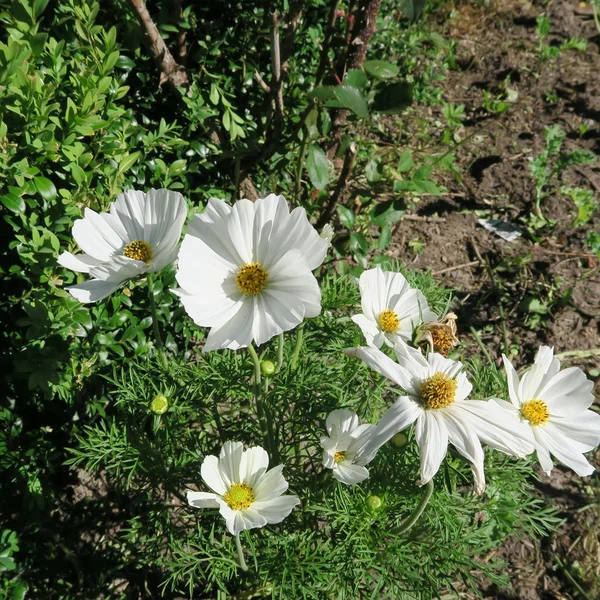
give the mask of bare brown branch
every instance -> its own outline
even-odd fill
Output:
[[[184,68],[176,62],[173,56],[167,47],[157,27],[148,11],[144,0],[130,0],[139,21],[146,33],[146,42],[153,58],[160,71],[160,84],[166,83],[173,88],[182,87],[186,87],[189,82],[188,74]]]

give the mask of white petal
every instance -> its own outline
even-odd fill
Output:
[[[198,239],[198,244],[193,251],[198,251],[202,245],[207,247],[202,250],[203,256],[210,257],[210,262],[220,260],[225,264],[231,265],[235,268],[239,267],[248,262],[237,253],[232,241],[227,225],[228,225],[229,217],[218,221],[214,223],[208,223],[202,220],[202,215],[195,215],[188,225],[187,234],[184,239],[180,253],[180,261],[184,245],[188,236]],[[205,264],[197,255],[195,265],[196,271],[199,265]],[[194,257],[193,252],[190,252],[190,264],[193,269],[194,266]]]
[[[228,491],[229,482],[224,479],[219,463],[219,459],[213,455],[209,455],[205,457],[201,467],[201,476],[204,481],[213,491],[222,496]]]
[[[402,342],[395,345],[394,350],[399,364],[413,376],[422,380],[436,371],[431,372],[431,366],[428,361],[420,351],[407,345],[406,343]]]
[[[547,427],[535,427],[535,434],[536,440],[561,462],[574,471],[580,476],[587,476],[593,474],[594,468],[587,460],[582,452],[577,449],[572,441],[558,431],[555,430],[547,431]]]
[[[590,410],[584,412],[574,417],[556,417],[552,416],[549,424],[555,427],[565,436],[585,446],[585,451],[590,451],[597,447],[600,443],[600,415]]]
[[[549,452],[543,445],[536,443],[536,452],[538,460],[542,468],[548,476],[550,475],[554,465]]]
[[[358,415],[352,411],[345,409],[336,409],[327,416],[326,423],[326,428],[329,434],[333,438],[337,438],[342,433],[349,433],[358,427],[359,423]]]
[[[416,395],[413,382],[414,378],[410,372],[402,367],[378,349],[370,347],[356,347],[354,348],[347,348],[343,351],[346,355],[359,358],[380,374],[394,382],[411,395]]]
[[[250,487],[254,488],[257,482],[267,469],[269,464],[269,457],[266,451],[260,446],[248,448],[242,455],[240,467],[240,473],[241,481],[247,483]]]
[[[487,401],[477,400],[469,400],[461,402],[456,402],[445,410],[451,411],[459,420],[466,420],[470,426],[474,428],[478,438],[486,444],[507,454],[523,457],[531,453],[534,449],[531,428],[526,424],[519,421],[514,412],[508,411],[492,400]]]
[[[184,223],[187,217],[187,205],[182,195],[177,192],[162,189],[160,190],[150,190],[147,195],[145,207],[144,239],[149,242],[153,250],[153,256],[151,270],[158,271],[177,259],[177,250]]]
[[[365,338],[365,340],[368,346],[373,346],[380,349],[384,339],[384,336],[380,335],[380,331],[376,323],[368,318],[363,314],[358,314],[351,317],[352,321],[359,326]]]
[[[373,455],[388,441],[397,433],[405,429],[415,421],[424,412],[420,405],[409,397],[404,396],[398,398],[394,404],[383,414],[378,422],[370,433],[370,438],[366,444],[361,454],[365,456]]]
[[[218,508],[219,504],[216,499],[217,495],[212,493],[198,492],[188,490],[186,493],[188,504],[197,508]]]
[[[268,300],[272,296],[276,295],[280,302],[285,296],[290,310],[301,303],[304,307],[304,311],[307,318],[312,318],[318,315],[321,309],[321,295],[318,283],[298,250],[290,250],[281,257],[268,271],[269,279],[265,292]]]
[[[112,217],[112,222],[118,221],[125,230],[125,239],[129,241],[141,240],[149,242],[144,235],[144,219],[146,196],[145,192],[134,190],[128,190],[123,193],[118,195],[116,201],[110,205],[110,214]]]
[[[458,452],[470,462],[474,478],[476,493],[482,494],[485,488],[484,453],[480,442],[473,428],[462,420],[454,413],[445,411],[444,418],[448,429],[449,441],[454,445]]]
[[[420,484],[423,485],[432,479],[439,469],[441,463],[447,452],[448,442],[448,430],[441,415],[434,410],[425,410],[416,421],[415,436],[419,449],[421,469],[421,477]]]
[[[275,524],[281,522],[290,514],[294,507],[300,504],[300,500],[296,496],[290,495],[286,495],[275,498],[271,500],[260,502],[254,502],[251,508],[253,509],[270,524]]]
[[[530,370],[524,374],[521,378],[518,391],[518,395],[521,401],[526,402],[532,399],[537,399],[544,383],[546,370],[544,364],[538,364],[534,363]]]
[[[303,208],[299,207],[295,209],[290,213],[284,197],[272,194],[256,201],[257,211],[260,215],[261,223],[272,222],[272,228],[269,237],[266,254],[260,253],[266,267],[275,263],[282,249],[297,249],[305,259],[308,266],[311,271],[321,265],[326,255],[329,245],[327,241],[320,237],[318,233],[310,223]]]
[[[64,288],[75,298],[82,303],[88,303],[100,301],[107,297],[118,289],[122,285],[123,281],[105,281],[98,279],[94,279],[75,285]]]
[[[120,253],[126,242],[106,221],[102,216],[90,209],[86,208],[84,212],[85,216],[83,219],[76,220],[73,226],[72,233],[80,248],[87,254],[100,261],[107,261],[116,253]]]
[[[212,327],[203,347],[203,352],[227,348],[235,350],[243,347],[247,347],[252,341],[252,331],[254,314],[252,301],[246,301],[229,321],[220,326],[216,326]]]
[[[583,412],[590,407],[594,400],[593,389],[593,382],[589,380],[581,369],[574,367],[563,370],[550,379],[536,397],[546,402],[550,410],[551,415],[563,416],[566,417],[574,416]]]
[[[264,473],[256,482],[254,488],[254,494],[256,502],[265,502],[277,497],[284,493],[288,488],[288,484],[282,474],[283,465],[279,465]]]
[[[253,238],[255,211],[254,203],[248,200],[241,200],[236,202],[227,218],[223,220],[226,225],[230,240],[233,247],[242,260],[242,264],[253,262],[255,258],[253,255]]]
[[[350,461],[341,461],[333,470],[333,476],[339,481],[347,485],[353,485],[361,482],[368,478],[369,474],[368,469],[363,466],[351,463]]]
[[[515,408],[520,408],[521,404],[518,393],[519,385],[519,379],[517,373],[509,359],[503,354],[502,356],[507,379],[509,395],[511,401]]]
[[[90,268],[90,275],[95,278],[101,279],[105,281],[122,282],[147,272],[147,266],[144,262],[128,258],[124,256],[114,256],[111,260]]]
[[[77,272],[85,273],[89,273],[90,268],[98,265],[102,262],[86,254],[82,254],[74,255],[68,252],[63,252],[58,258],[58,263],[62,266]]]
[[[254,503],[249,509],[243,510],[232,510],[221,498],[217,497],[217,501],[219,504],[220,514],[225,518],[228,531],[233,535],[238,535],[244,530],[261,527],[267,523],[266,519],[260,516],[254,508]]]
[[[218,296],[211,296],[208,303],[206,298],[187,294],[181,289],[171,290],[178,295],[187,313],[197,325],[205,327],[213,327],[217,328],[221,327],[233,319],[243,306],[243,302],[234,300],[224,295]]]
[[[205,208],[204,212],[198,215],[199,219],[205,223],[209,224],[213,224],[223,219],[231,212],[231,208],[225,201],[215,198],[210,198]]]
[[[236,483],[241,483],[243,480],[240,470],[241,461],[243,452],[243,444],[240,442],[235,442],[227,441],[222,448],[219,457],[219,467],[224,481],[229,485]]]

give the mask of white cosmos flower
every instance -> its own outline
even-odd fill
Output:
[[[267,524],[276,524],[285,519],[300,501],[296,496],[282,495],[288,488],[288,484],[282,475],[282,464],[267,471],[270,459],[262,447],[251,447],[244,451],[242,442],[225,442],[218,457],[212,455],[206,456],[201,467],[201,477],[214,493],[187,491],[187,498],[190,505],[199,508],[219,508],[220,513],[226,521],[228,531],[233,535],[237,535],[243,530],[262,527]]]
[[[312,271],[322,263],[329,245],[328,240],[322,239],[310,223],[303,208],[295,208],[291,213],[283,196],[270,195],[253,203],[242,199],[232,207],[220,200],[211,198],[204,212],[196,216],[190,224],[180,250],[177,278],[180,288],[176,290],[187,312],[198,326],[212,327],[204,346],[204,352],[223,348],[238,349],[249,345],[253,340],[260,345],[282,332],[294,328],[307,317],[316,317],[320,312],[321,292]]]
[[[76,255],[69,252],[62,253],[58,260],[59,264],[76,272],[89,273],[91,280],[66,288],[79,302],[88,303],[102,300],[118,289],[123,282],[140,274],[159,271],[176,259],[178,245],[184,222],[187,216],[187,208],[183,195],[165,189],[151,190],[147,193],[131,190],[119,195],[111,205],[108,213],[97,213],[89,208],[85,209],[84,218],[75,221],[72,232],[75,240],[84,253]]]
[[[369,471],[365,466],[374,458],[376,450],[366,455],[365,451],[367,443],[371,438],[371,434],[374,426],[370,424],[359,425],[359,419],[357,413],[344,409],[336,409],[329,414],[326,420],[326,427],[329,437],[325,436],[321,437],[320,442],[324,450],[323,457],[323,466],[333,470],[334,477],[342,483],[350,485],[358,483],[366,479],[369,475]]]
[[[420,455],[421,485],[427,483],[436,474],[447,451],[448,443],[452,443],[458,452],[471,463],[477,493],[482,493],[485,488],[484,457],[481,441],[505,453],[522,457],[534,451],[529,433],[516,417],[504,411],[494,401],[468,400],[472,387],[462,369],[462,363],[448,359],[436,353],[429,353],[426,359],[419,351],[401,343],[395,349],[399,364],[374,347],[348,348],[346,354],[360,358],[377,371],[401,387],[405,393],[383,414],[372,433],[372,439],[364,451],[369,453],[375,450],[399,432],[416,421],[415,433]]]
[[[363,314],[355,315],[351,318],[361,329],[369,346],[380,348],[384,342],[391,347],[400,341],[410,341],[414,330],[422,321],[436,321],[438,316],[430,310],[426,299],[420,290],[411,288],[402,273],[382,271],[380,267],[364,271],[359,278],[359,284]]]
[[[552,455],[581,476],[590,475],[595,469],[582,454],[597,447],[600,442],[600,415],[588,409],[594,401],[593,384],[579,368],[572,367],[560,371],[560,361],[553,356],[553,348],[542,346],[538,351],[533,366],[520,379],[510,361],[503,355],[511,403],[499,400],[497,402],[517,418],[529,429],[535,444],[538,459],[544,471],[549,475],[553,468]]]

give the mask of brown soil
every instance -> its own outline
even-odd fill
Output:
[[[528,162],[544,148],[544,128],[557,123],[567,134],[564,149],[585,148],[600,154],[600,36],[592,21],[577,14],[583,8],[574,0],[529,1],[525,0],[496,0],[488,5],[456,1],[438,19],[438,32],[457,43],[457,68],[443,82],[445,100],[465,107],[466,118],[458,133],[464,141],[455,151],[460,181],[450,174],[444,182],[448,192],[440,197],[422,198],[416,206],[416,220],[403,220],[398,226],[390,252],[418,268],[432,270],[439,281],[456,289],[455,304],[466,352],[479,352],[469,328],[481,332],[481,339],[494,359],[511,349],[518,367],[528,364],[541,344],[553,345],[557,353],[600,348],[600,281],[598,262],[585,243],[586,232],[599,229],[600,210],[587,225],[573,227],[577,210],[570,198],[555,192],[543,201],[545,215],[556,221],[556,226],[529,232],[525,222],[534,207],[535,187]],[[483,597],[510,600],[538,600],[600,597],[598,476],[585,480],[560,467],[538,484],[539,490],[567,521],[558,532],[538,545],[510,538],[496,555],[509,562],[512,582],[510,590],[483,589]],[[536,17],[544,11],[549,16],[552,30],[546,42],[556,46],[573,37],[588,40],[588,51],[567,50],[547,62],[539,62]],[[556,184],[600,190],[600,163],[569,168]],[[518,241],[506,242],[477,224],[478,215],[508,221],[524,230]],[[506,113],[494,114],[482,106],[483,90],[504,99],[508,87],[516,98]],[[562,363],[580,367],[598,378],[600,355],[565,356]],[[432,130],[436,121],[444,123],[441,106],[419,110],[419,117],[430,110]],[[536,298],[546,304],[547,313],[535,316],[526,307]],[[410,240],[419,240],[424,246],[422,253],[415,253]]]

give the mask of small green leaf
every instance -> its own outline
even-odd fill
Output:
[[[414,162],[412,158],[412,150],[407,150],[401,153],[397,167],[397,171],[401,173],[409,171],[414,166]]]
[[[307,157],[306,166],[310,180],[314,187],[320,190],[324,189],[327,185],[329,181],[331,167],[330,162],[325,153],[317,144],[311,144],[308,149],[308,153]]]
[[[34,182],[35,186],[37,190],[44,199],[48,201],[52,201],[57,195],[57,191],[55,186],[52,181],[44,177],[35,177]]]
[[[350,209],[341,205],[337,205],[337,211],[341,222],[346,228],[351,229],[354,227],[355,221],[355,216],[354,212]]]
[[[140,157],[142,153],[138,151],[131,154],[125,155],[121,160],[119,164],[118,173],[124,173],[131,168]]]
[[[25,202],[23,198],[12,193],[8,193],[3,196],[0,199],[5,207],[9,210],[16,213],[22,213],[25,209]]]
[[[368,78],[365,73],[365,72],[359,69],[351,69],[346,75],[344,79],[344,84],[355,87],[361,89],[367,86],[369,82]]]
[[[363,67],[367,73],[378,79],[387,79],[397,77],[399,73],[399,69],[397,65],[386,61],[376,60],[372,60],[363,62]]]
[[[335,96],[342,106],[353,111],[358,116],[362,118],[368,117],[369,115],[367,102],[358,89],[352,86],[345,85],[333,87],[333,89]]]

